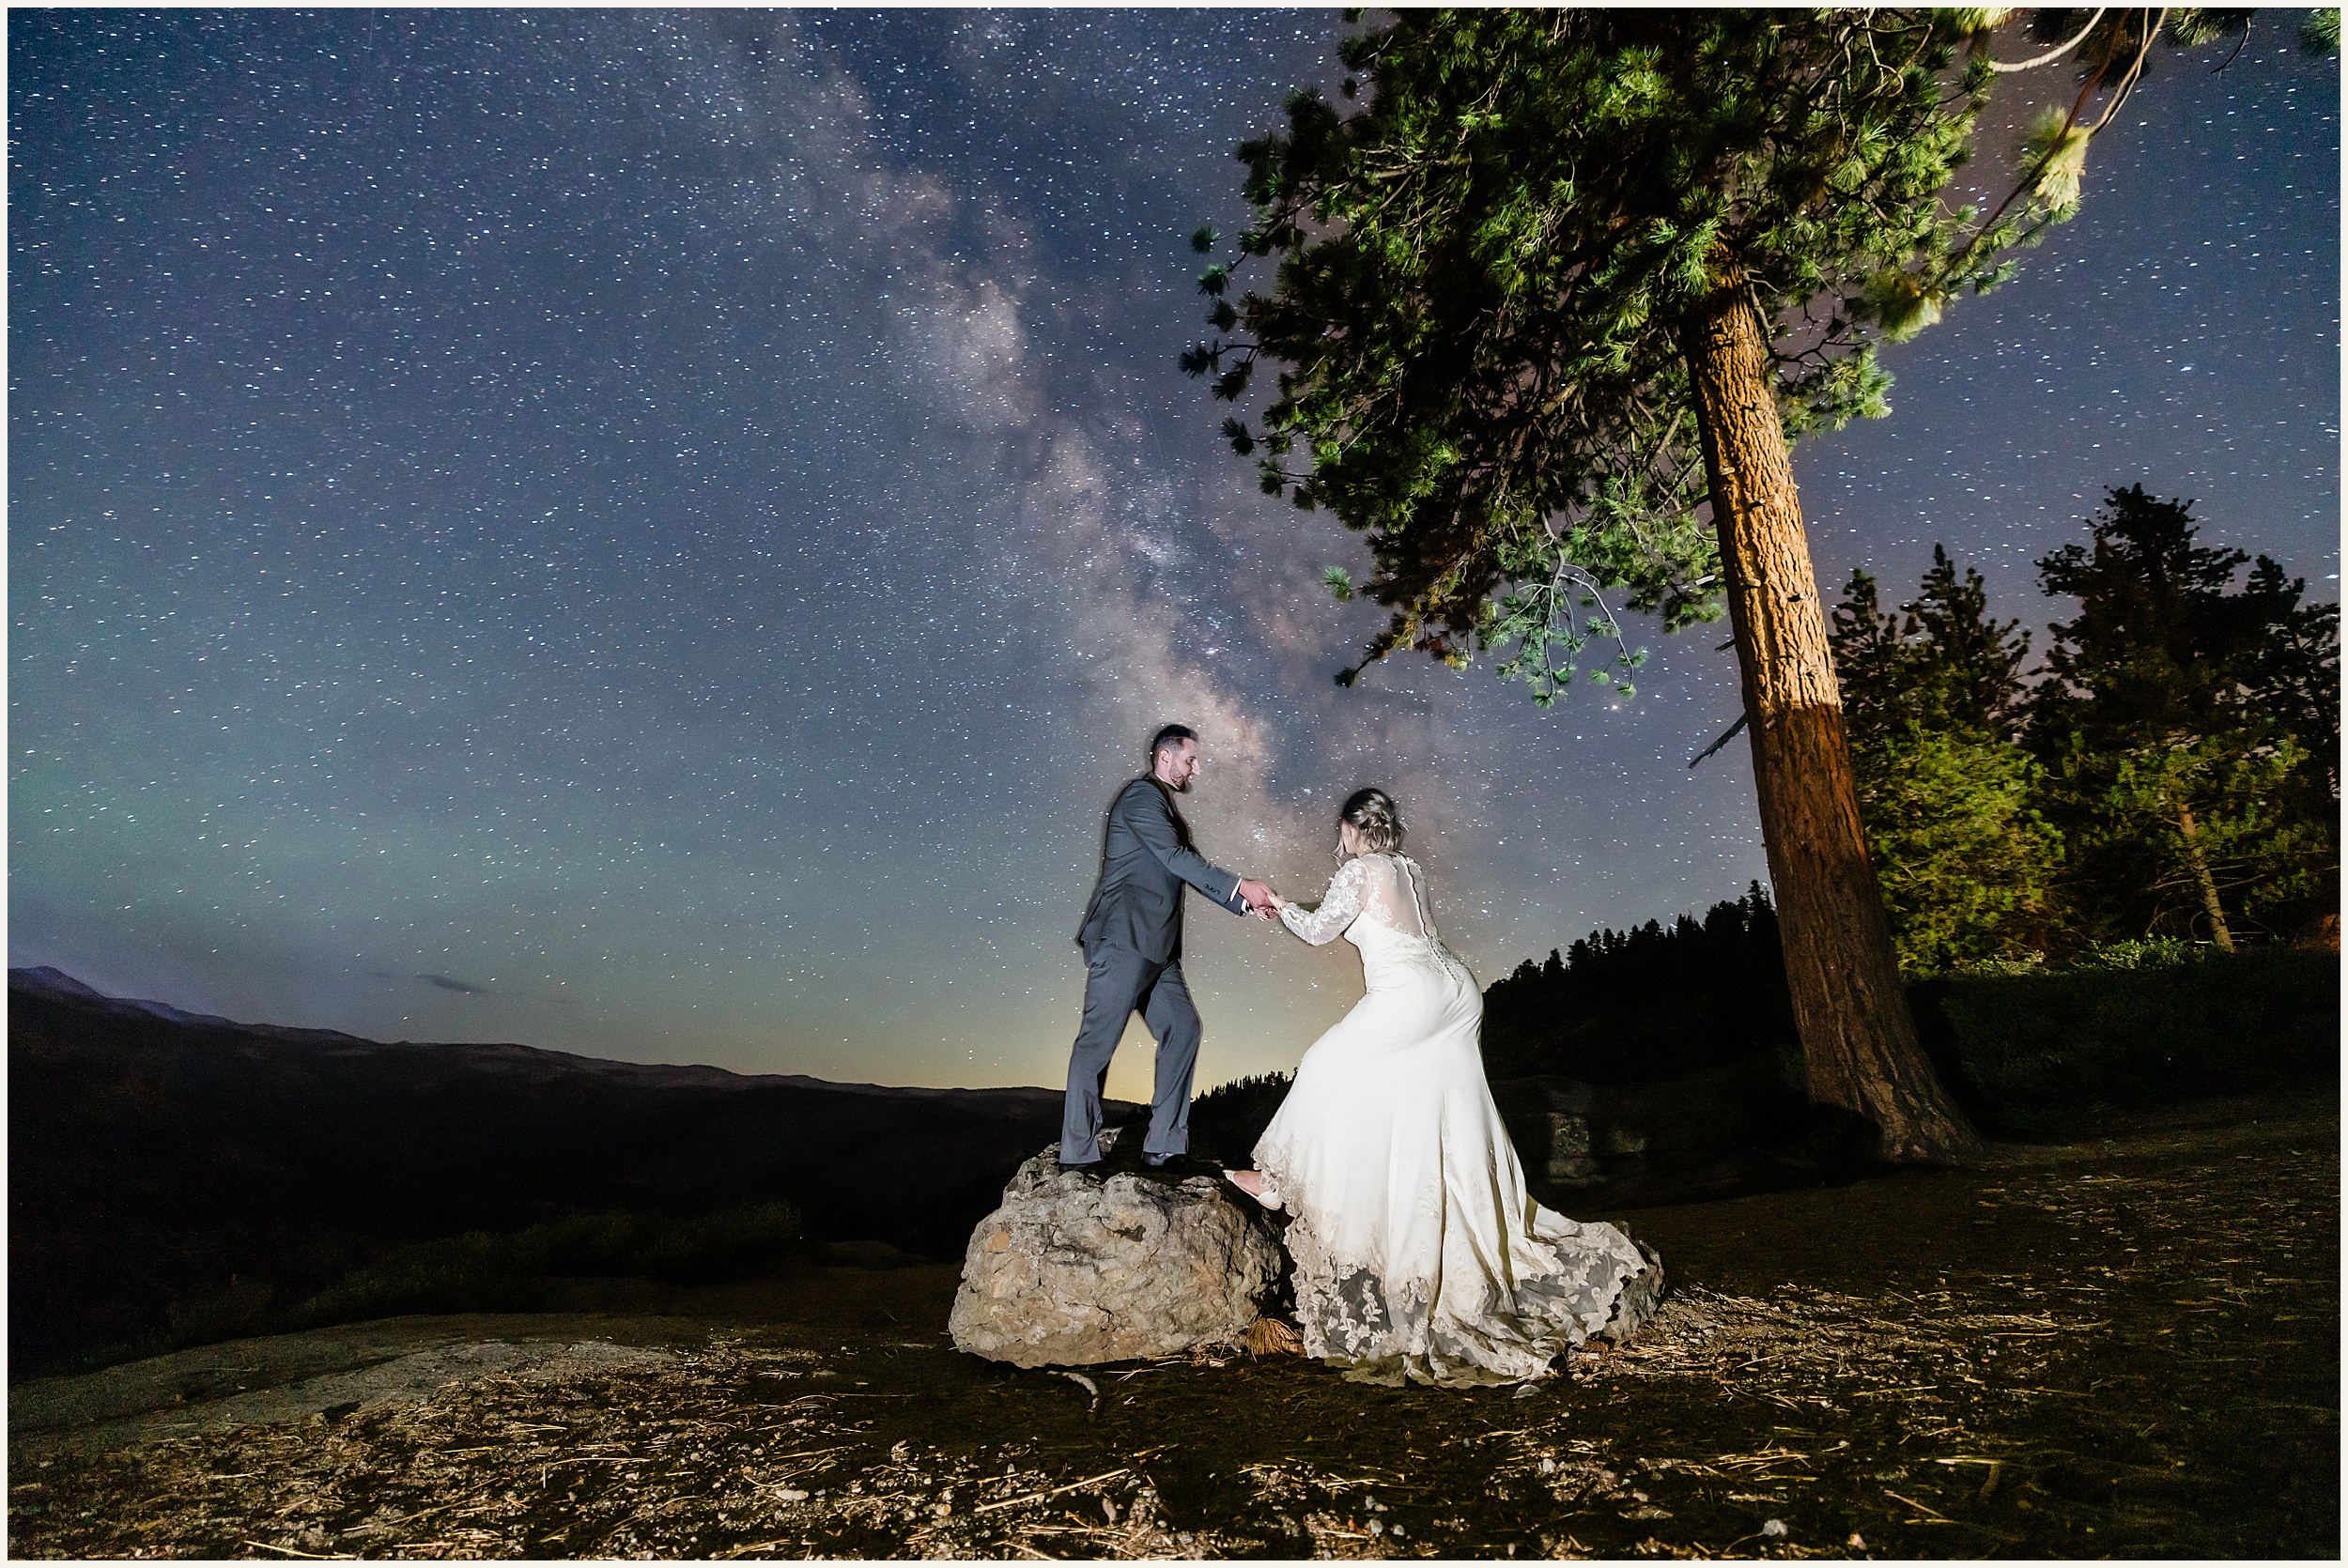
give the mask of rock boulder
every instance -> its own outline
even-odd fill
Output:
[[[1280,1276],[1285,1258],[1269,1221],[1225,1181],[1201,1175],[1177,1180],[1134,1169],[1063,1173],[1057,1168],[1057,1144],[1025,1163],[1004,1191],[1002,1205],[973,1232],[950,1321],[951,1339],[964,1351],[1025,1367],[1080,1365],[1179,1353],[1194,1345],[1242,1335],[1258,1316],[1257,1303]]]

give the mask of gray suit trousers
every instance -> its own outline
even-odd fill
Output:
[[[1157,1044],[1151,1114],[1144,1153],[1174,1155],[1188,1152],[1188,1110],[1202,1024],[1186,990],[1178,957],[1160,965],[1130,948],[1104,942],[1089,953],[1089,974],[1080,1028],[1072,1052],[1058,1158],[1067,1164],[1089,1163],[1101,1160],[1102,1094],[1109,1064],[1131,1015],[1138,1009]]]

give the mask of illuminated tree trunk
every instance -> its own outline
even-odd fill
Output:
[[[2189,805],[2180,797],[2171,797],[2178,814],[2177,821],[2181,832],[2185,854],[2212,923],[2214,939],[2220,950],[2231,954],[2235,950],[2216,884],[2198,841],[2197,826]]]
[[[1944,1090],[1921,1049],[1897,971],[1888,920],[1867,852],[1829,643],[1784,435],[1771,393],[1767,343],[1741,269],[1732,264],[1715,275],[1713,292],[1683,330],[1738,653],[1766,852],[1777,899],[1788,981],[1813,1101],[1840,1107],[1876,1124],[1885,1159],[1912,1163],[1962,1163],[1981,1153],[1981,1139]]]

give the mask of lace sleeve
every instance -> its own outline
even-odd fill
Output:
[[[1292,903],[1280,910],[1281,920],[1293,933],[1313,945],[1324,945],[1341,934],[1362,911],[1367,872],[1366,862],[1358,858],[1342,867],[1332,879],[1317,911],[1306,913]]]

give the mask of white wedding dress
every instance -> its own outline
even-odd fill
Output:
[[[1661,1263],[1612,1224],[1574,1222],[1535,1203],[1485,1080],[1477,1043],[1483,1001],[1472,975],[1437,939],[1419,867],[1399,854],[1365,854],[1339,869],[1316,913],[1286,905],[1280,916],[1295,934],[1318,946],[1342,933],[1360,949],[1367,994],[1303,1055],[1288,1096],[1253,1152],[1266,1201],[1293,1214],[1284,1238],[1292,1259],[1297,1313],[1306,1353],[1348,1369],[1350,1378],[1384,1384],[1491,1385],[1542,1377],[1559,1353],[1602,1330],[1615,1336],[1651,1313],[1661,1290]]]

